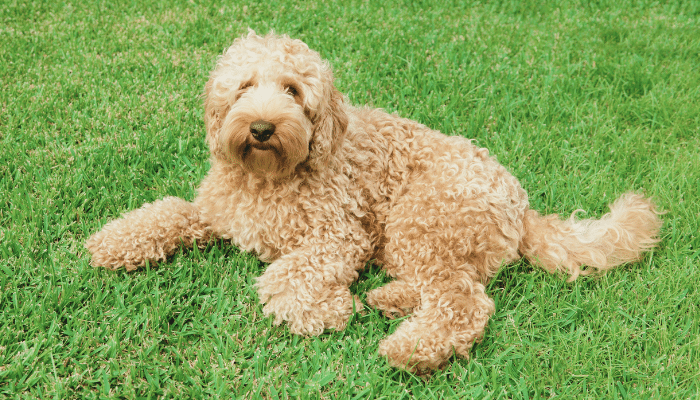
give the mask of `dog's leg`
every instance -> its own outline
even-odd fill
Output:
[[[403,322],[395,332],[380,343],[379,350],[380,354],[386,355],[391,365],[418,373],[426,373],[441,367],[453,355],[468,357],[471,346],[483,336],[484,330],[489,318],[495,310],[494,303],[484,292],[484,286],[480,283],[473,283],[469,289],[465,290],[448,282],[435,282],[421,291],[421,305],[414,310],[414,314],[408,320]]]
[[[100,266],[111,269],[117,269],[123,266],[129,271],[145,265],[147,261],[153,263],[163,261],[181,246],[191,247],[195,241],[200,245],[207,244],[212,237],[211,229],[201,220],[199,211],[194,204],[175,197],[167,197],[162,200],[146,204],[140,208],[127,213],[121,218],[106,224],[100,231],[89,238],[84,246],[92,253],[91,263],[95,266]]]
[[[384,267],[389,275],[397,277],[397,288],[405,280],[414,291],[407,294],[417,300],[411,317],[400,325],[396,332],[385,339],[380,346],[380,353],[386,355],[392,365],[414,371],[423,372],[438,368],[454,353],[465,357],[475,341],[482,336],[490,315],[494,312],[494,303],[484,292],[484,283],[498,271],[500,265],[518,258],[518,245],[522,228],[521,218],[527,203],[517,199],[521,191],[514,180],[510,180],[500,170],[501,181],[480,184],[478,177],[468,175],[444,176],[441,171],[453,171],[456,167],[448,163],[422,178],[414,180],[393,206],[387,219]],[[383,309],[392,302],[386,297],[394,290],[380,288],[377,295],[371,294],[369,302]],[[394,293],[393,299],[401,299],[399,293]],[[464,172],[473,171],[465,167]]]
[[[369,252],[369,239],[361,237],[359,233],[349,242],[329,240],[323,243],[315,243],[307,247],[293,251],[275,260],[257,280],[256,285],[261,303],[265,304],[263,311],[265,315],[275,315],[274,323],[278,325],[283,321],[287,321],[291,332],[304,335],[319,335],[326,329],[343,330],[353,311],[362,309],[362,304],[358,298],[350,293],[349,286],[358,276],[358,270],[363,267]]]

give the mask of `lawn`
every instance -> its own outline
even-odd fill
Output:
[[[81,2],[2,0],[0,8],[0,398],[370,398],[374,399],[429,398],[690,398],[700,396],[700,2],[682,1],[352,1],[260,3],[246,0],[219,2],[153,0]],[[201,92],[218,55],[249,27],[263,34],[271,30],[303,39],[332,64],[339,89],[355,104],[369,104],[417,120],[443,132],[475,139],[520,179],[537,211],[567,215],[579,208],[599,217],[610,201],[629,190],[645,192],[665,211],[661,246],[636,264],[624,266],[598,278],[581,278],[570,284],[523,261],[504,267],[488,288],[498,308],[472,358],[456,360],[427,379],[391,368],[377,353],[378,342],[400,324],[372,310],[354,316],[346,329],[311,338],[298,337],[264,317],[252,284],[266,265],[224,241],[201,250],[182,250],[164,265],[129,273],[92,268],[82,243],[105,223],[140,205],[172,194],[190,200],[208,169]],[[360,296],[387,281],[380,268],[369,266],[351,289]]]

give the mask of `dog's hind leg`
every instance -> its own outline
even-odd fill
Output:
[[[110,269],[117,269],[123,266],[129,271],[150,263],[156,263],[164,260],[181,246],[191,247],[195,241],[199,246],[209,242],[213,235],[207,224],[202,221],[199,211],[194,204],[175,197],[167,197],[162,200],[145,204],[140,208],[127,213],[121,218],[106,224],[102,229],[87,240],[85,246],[92,254],[91,264],[95,266],[100,266]]]
[[[468,357],[470,348],[482,337],[489,318],[495,311],[494,303],[485,293],[483,284],[476,282],[465,288],[446,281],[424,287],[421,292],[421,303],[408,320],[403,322],[395,332],[380,343],[379,350],[380,354],[386,355],[391,365],[418,373],[426,373],[441,367],[453,355]]]
[[[479,176],[468,179],[460,176],[448,178],[436,173],[413,181],[402,196],[393,206],[387,221],[383,264],[387,274],[396,277],[396,282],[369,294],[368,303],[384,310],[392,311],[392,301],[406,306],[405,298],[414,298],[413,315],[380,344],[380,353],[388,356],[390,364],[422,373],[440,367],[454,353],[465,357],[476,340],[482,336],[490,315],[494,312],[494,303],[484,292],[484,285],[498,270],[501,265],[519,258],[518,249],[522,227],[521,218],[528,203],[517,197],[524,194],[515,181],[501,171],[500,180],[489,184],[478,182]],[[394,288],[412,289],[403,296]]]

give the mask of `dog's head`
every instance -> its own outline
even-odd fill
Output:
[[[252,32],[245,37],[237,40],[219,60],[205,87],[205,119],[208,143],[213,156],[220,160],[240,165],[251,173],[265,177],[278,178],[287,176],[303,164],[315,169],[322,168],[343,140],[348,121],[344,108],[342,95],[334,88],[331,68],[302,41],[271,35],[261,37]]]

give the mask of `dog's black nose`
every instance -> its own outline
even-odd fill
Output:
[[[250,123],[250,131],[253,137],[260,142],[264,142],[268,140],[274,133],[275,129],[275,125],[268,121],[262,120],[258,120]]]

